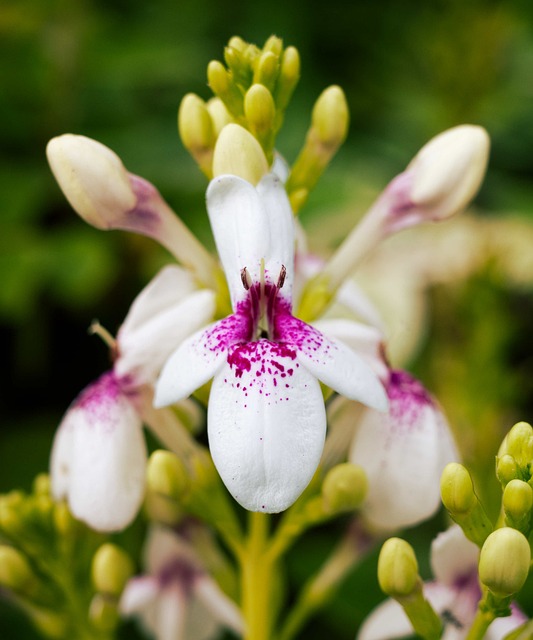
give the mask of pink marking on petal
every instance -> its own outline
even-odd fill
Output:
[[[419,420],[423,411],[427,408],[437,408],[432,397],[422,384],[408,373],[400,370],[392,370],[388,381],[387,392],[390,402],[390,414],[394,421],[403,426],[412,426]]]

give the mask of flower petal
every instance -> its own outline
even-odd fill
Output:
[[[237,314],[227,317],[194,334],[184,341],[170,357],[164,366],[156,386],[154,406],[158,408],[171,404],[185,398],[213,377],[222,364],[229,347],[236,342],[246,340],[250,332],[250,319],[243,315]]]
[[[276,318],[276,337],[279,341],[287,344],[296,351],[298,360],[308,371],[325,384],[347,398],[361,402],[380,411],[385,411],[388,405],[385,390],[376,375],[366,363],[353,351],[341,342],[331,340],[315,328],[288,314],[279,314]]]
[[[448,426],[443,415],[423,386],[404,372],[392,372],[388,390],[390,409],[387,415],[367,409],[360,422],[351,448],[350,462],[362,465],[369,479],[369,494],[364,506],[364,515],[373,526],[389,531],[413,525],[431,516],[440,506],[440,476],[445,465],[458,458]]]
[[[269,221],[256,188],[244,179],[229,175],[223,175],[212,180],[208,187],[206,197],[209,216],[217,248],[227,279],[234,308],[237,302],[247,296],[241,278],[241,269],[246,268],[253,281],[259,283],[261,275],[261,260],[267,257],[270,245],[270,236]]]
[[[129,615],[136,612],[140,612],[153,603],[159,592],[159,585],[157,579],[151,576],[134,577],[129,580],[121,596],[119,604],[119,608],[122,614]]]
[[[198,577],[195,582],[194,589],[194,593],[196,597],[217,622],[230,629],[240,636],[243,636],[244,625],[241,613],[239,609],[233,601],[223,592],[215,581],[205,574]]]
[[[441,583],[452,587],[461,577],[467,575],[477,569],[479,557],[479,548],[472,542],[466,538],[461,528],[457,525],[453,525],[444,532],[440,533],[433,541],[431,547],[431,566],[434,577]]]
[[[357,640],[389,640],[411,636],[413,632],[412,626],[402,607],[394,600],[390,599],[385,601],[373,610],[365,620],[357,636]]]
[[[54,446],[52,457],[52,485],[55,496],[65,495],[65,488],[72,513],[95,529],[105,531],[120,530],[129,524],[138,512],[144,495],[146,456],[146,446],[143,438],[141,421],[131,398],[123,393],[114,373],[105,374],[82,393],[67,413],[58,431],[58,444]],[[64,454],[70,448],[70,461]]]
[[[120,331],[118,336],[119,356],[115,364],[115,370],[118,376],[133,375],[138,383],[153,383],[171,353],[190,335],[212,319],[215,309],[215,292],[206,290],[194,292],[169,308],[162,310],[133,331]]]
[[[514,603],[511,603],[511,615],[503,618],[497,618],[490,626],[486,633],[485,640],[500,640],[506,637],[507,634],[515,630],[528,620],[527,618],[523,613]]]
[[[236,346],[230,350],[225,367],[215,376],[208,407],[208,431],[211,454],[223,481],[238,502],[249,510],[272,512],[282,511],[292,504],[309,483],[317,467],[323,447],[326,427],[324,403],[318,382],[297,360],[295,352],[285,346],[265,340]]]

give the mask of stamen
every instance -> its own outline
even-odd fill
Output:
[[[90,325],[88,330],[89,334],[94,335],[98,335],[113,352],[116,348],[116,340],[109,331],[102,326],[98,320],[93,320]]]
[[[278,290],[282,288],[284,284],[286,276],[286,266],[282,265],[278,279],[277,286]]]
[[[241,271],[241,280],[244,288],[247,292],[249,290],[252,284],[252,280],[250,275],[247,271],[247,267],[244,267]]]

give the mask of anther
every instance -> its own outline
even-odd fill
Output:
[[[241,280],[244,288],[247,292],[249,290],[252,284],[252,280],[245,266],[241,271]]]
[[[277,286],[278,290],[282,288],[284,284],[286,275],[286,269],[284,265],[282,265],[278,279]]]

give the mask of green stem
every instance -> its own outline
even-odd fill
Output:
[[[270,602],[272,591],[271,585],[273,564],[266,552],[268,542],[269,516],[262,513],[250,512],[250,525],[248,543],[242,555],[241,563],[242,573],[242,585],[243,613],[246,627],[245,640],[269,640],[272,621],[269,615],[271,611]]]
[[[486,631],[495,618],[495,614],[491,611],[482,611],[479,608],[465,640],[482,640],[485,636]]]

